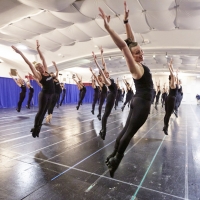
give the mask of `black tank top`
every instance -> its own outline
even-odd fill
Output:
[[[34,89],[31,85],[29,89],[29,94],[33,94],[34,93]]]
[[[101,94],[107,94],[107,88],[105,84],[104,83],[102,89]]]
[[[134,94],[133,93],[133,91],[131,87],[130,90],[129,88],[127,94],[130,95]]]
[[[97,85],[95,89],[94,87],[94,93],[97,94],[99,93],[99,87]]]
[[[161,93],[161,91],[159,90],[156,96],[159,97]]]
[[[62,91],[60,84],[61,83],[57,80],[59,79],[54,79],[55,92],[56,94],[60,94]],[[55,80],[56,80],[56,81],[55,82]]]
[[[117,86],[115,82],[113,81],[115,80],[110,78],[111,83],[112,84],[108,86],[110,92],[114,94],[118,93],[117,92]]]
[[[21,93],[24,93],[25,95],[26,91],[26,86],[25,85],[21,85]]]
[[[62,91],[63,93],[64,96],[66,93],[66,89],[64,87]]]
[[[47,94],[51,94],[55,93],[55,88],[53,79],[50,75],[49,73],[48,76],[46,76],[42,75],[42,79],[40,80],[40,84],[41,83],[43,87],[42,88],[42,92]]]
[[[144,68],[144,72],[143,76],[139,79],[137,80],[133,79],[135,84],[136,92],[134,96],[136,97],[140,97],[149,101],[151,101],[152,97],[153,83],[152,79],[152,75],[149,69],[149,68],[142,64],[143,68]]]
[[[170,87],[169,95],[172,96],[176,97],[178,93],[178,87],[177,84],[175,89],[171,89]]]

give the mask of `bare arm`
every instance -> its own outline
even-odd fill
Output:
[[[35,68],[29,60],[24,56],[22,52],[18,50],[15,46],[12,46],[12,47],[16,53],[20,54],[21,56],[28,65],[30,68],[35,77],[39,80],[41,80],[42,76],[37,72]]]
[[[107,68],[104,58],[103,53],[103,49],[104,48],[100,47],[101,55],[102,65],[105,71],[106,70],[107,72]]]
[[[52,62],[56,70],[56,78],[58,78],[58,76],[59,72],[56,64],[53,60]]]
[[[77,77],[79,81],[81,81],[82,84],[82,77],[79,77],[79,75],[77,73],[76,76]]]
[[[90,70],[94,77],[100,87],[103,87],[103,84],[99,81],[97,77],[94,73],[91,67],[90,66]]]
[[[46,62],[44,57],[39,48],[40,47],[39,42],[40,41],[36,40],[37,50],[41,60],[43,64],[43,66],[45,71],[48,72],[48,70]]]
[[[175,77],[173,73],[173,70],[172,59],[169,64],[168,62],[169,72],[170,70],[171,81],[170,85],[172,89],[175,89],[176,88],[175,81],[176,83]]]
[[[134,79],[140,79],[144,73],[143,68],[142,69],[139,65],[134,59],[129,49],[129,48],[123,40],[109,27],[108,22],[110,21],[110,17],[107,17],[101,8],[99,8],[100,14],[100,15],[104,21],[104,26],[108,32],[115,43],[122,52],[125,58],[130,71]]]
[[[96,58],[96,54],[95,56],[94,52],[91,53],[93,53],[93,57],[96,65],[98,67],[101,74],[104,80],[104,81],[107,86],[111,85],[111,83],[110,79],[107,79],[103,71],[97,62]]]
[[[133,34],[133,32],[129,23],[128,24],[129,10],[127,10],[127,5],[125,0],[124,2],[124,12],[125,10],[124,18],[124,22],[126,30],[127,38],[129,38],[133,41],[135,42],[135,38]]]
[[[11,77],[20,88],[21,86],[21,84],[17,82],[15,78],[11,75],[11,73],[8,74],[11,76]]]

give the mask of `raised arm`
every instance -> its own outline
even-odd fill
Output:
[[[32,72],[35,77],[39,80],[41,80],[42,76],[37,72],[35,68],[29,60],[24,56],[22,52],[18,50],[15,46],[11,46],[14,50],[15,52],[21,55],[21,56],[28,65]]]
[[[129,48],[123,40],[110,28],[109,24],[108,24],[110,20],[110,16],[106,16],[102,9],[100,8],[99,7],[100,15],[104,21],[104,26],[105,28],[108,32],[115,43],[122,52],[125,58],[130,71],[134,79],[140,79],[144,72],[138,64],[134,59]]]
[[[40,41],[36,40],[37,50],[41,60],[43,64],[44,69],[47,73],[48,71],[48,70],[46,62],[44,57],[39,48],[40,46],[39,42]]]
[[[82,77],[80,77],[77,73],[76,76],[81,83],[82,83]]]
[[[170,70],[171,81],[170,85],[172,89],[176,88],[176,84],[175,86],[176,82],[175,77],[173,73],[173,71],[172,58],[169,64],[168,62],[169,72]]]
[[[52,62],[56,70],[56,79],[58,79],[58,76],[59,72],[56,64],[53,60]]]
[[[96,75],[93,71],[91,67],[89,68],[94,77],[98,84],[102,89],[103,85],[98,79]]]
[[[29,73],[29,77],[30,75],[33,79],[34,80],[35,80],[38,85],[42,88],[42,85],[37,78],[33,75]]]
[[[17,82],[17,80],[13,77],[11,73],[8,74],[11,76],[11,77],[20,88],[21,86],[21,84]]]
[[[103,54],[103,48],[102,47],[98,48],[100,49],[101,53],[102,67],[103,65],[104,70],[108,71],[107,70],[107,68]]]
[[[125,0],[124,3],[124,22],[126,30],[127,38],[131,39],[131,41],[135,42],[135,38],[133,34],[133,32],[130,25],[128,21],[129,14],[129,10],[127,9],[127,5]]]
[[[103,78],[105,83],[107,86],[111,85],[111,83],[110,79],[107,79],[103,71],[97,62],[96,58],[96,54],[95,56],[94,52],[91,53],[93,53],[93,57],[96,65],[98,67],[99,71]]]

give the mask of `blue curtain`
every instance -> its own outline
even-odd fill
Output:
[[[17,107],[17,104],[19,99],[19,95],[21,91],[21,88],[15,83],[13,79],[0,77],[0,108],[10,108]],[[77,103],[79,99],[79,91],[76,85],[70,84],[65,84],[66,92],[66,94],[63,104]],[[38,105],[38,95],[41,90],[41,89],[35,81],[31,80],[31,83],[34,89],[34,95],[32,101],[33,105],[36,106]],[[92,103],[94,90],[93,89],[91,86],[86,86],[87,91],[85,97],[83,101],[83,103]],[[27,88],[26,97],[22,105],[23,107],[26,106],[28,99],[29,90]]]

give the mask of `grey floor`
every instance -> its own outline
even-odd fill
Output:
[[[81,199],[98,200],[103,199],[130,200],[159,200],[163,199],[170,200],[187,199],[196,200],[200,200],[200,106],[196,105],[181,105],[178,119],[173,114],[170,120],[169,135],[165,136],[162,130],[163,126],[164,109],[158,106],[158,112],[152,107],[149,117],[144,125],[133,138],[119,167],[115,174],[115,178],[110,178],[107,168],[104,162],[109,153],[113,150],[115,139],[125,123],[128,113],[128,107],[122,112],[120,108],[113,110],[111,115],[108,120],[107,131],[107,135],[104,142],[99,136],[99,132],[101,128],[101,122],[96,118],[97,113],[97,108],[94,116],[91,113],[91,104],[85,104],[80,107],[79,111],[76,110],[75,105],[65,105],[55,110],[52,121],[50,125],[44,124],[41,130],[40,138],[32,138],[30,131],[32,127],[37,108],[33,108],[29,110],[23,107],[21,113],[17,113],[15,109],[0,109],[0,199],[7,200],[30,199],[34,200],[39,199],[46,200],[53,199],[57,200],[68,199]]]

